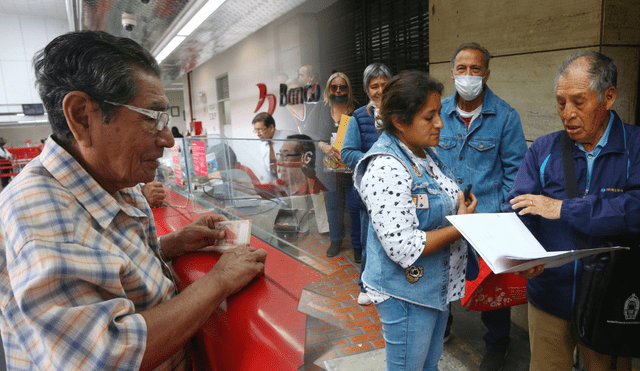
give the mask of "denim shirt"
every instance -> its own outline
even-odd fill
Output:
[[[366,285],[381,293],[419,305],[445,310],[448,304],[447,297],[449,274],[449,264],[450,252],[448,247],[423,257],[419,257],[411,267],[404,268],[392,261],[386,253],[370,221],[367,233],[367,263],[362,278]],[[415,164],[399,145],[399,140],[394,136],[385,132],[356,166],[354,173],[354,185],[359,192],[362,186],[361,181],[369,162],[374,156],[389,155],[400,161],[412,176],[412,196],[418,204],[416,212],[419,224],[417,228],[424,231],[439,229],[450,225],[445,216],[455,213],[453,202],[430,174],[429,170],[420,164]],[[440,161],[431,149],[426,150],[446,176],[453,178],[451,171]]]
[[[478,200],[477,213],[492,212],[499,212],[512,185],[527,148],[519,115],[512,107],[493,93],[486,85],[481,113],[470,125],[468,129],[456,109],[458,93],[446,98],[442,102],[441,116],[444,126],[440,133],[440,140],[436,151],[441,160],[450,167],[461,188],[465,188],[467,184],[473,184],[472,191]]]

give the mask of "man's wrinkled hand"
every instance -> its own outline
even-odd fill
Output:
[[[526,215],[524,214],[538,215],[546,219],[554,220],[555,219],[559,219],[561,215],[562,200],[554,199],[546,196],[529,194],[524,194],[513,198],[510,202],[512,205],[512,209],[521,209],[518,213],[518,215]]]
[[[538,265],[540,266],[533,267],[525,271],[518,272],[514,272],[514,274],[528,279],[533,278],[541,274],[544,270],[544,265]]]
[[[216,222],[228,220],[224,216],[215,214],[213,215],[206,215],[187,225],[178,231],[179,235],[179,240],[183,246],[183,252],[191,252],[209,246],[214,245],[216,241],[226,237],[225,231],[221,230],[215,229],[214,225]]]
[[[237,292],[249,283],[253,278],[264,273],[267,252],[263,249],[259,249],[249,246],[240,246],[225,251],[209,273],[219,275],[220,283],[228,288],[228,293],[232,294]]]
[[[161,206],[166,196],[163,185],[157,181],[153,181],[142,186],[142,192],[148,203],[152,206]]]

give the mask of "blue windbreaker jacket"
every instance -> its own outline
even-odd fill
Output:
[[[615,112],[611,111],[614,115],[608,141],[594,162],[589,193],[586,192],[587,164],[586,154],[576,146],[572,147],[579,193],[585,196],[568,200],[562,165],[560,132],[556,132],[537,139],[526,154],[504,205],[504,211],[512,211],[509,201],[519,194],[539,194],[563,201],[560,220],[549,220],[536,216],[526,215],[521,218],[547,251],[560,251],[576,249],[575,233],[587,234],[590,247],[599,247],[604,236],[627,235],[640,233],[640,128],[623,123]],[[579,260],[560,267],[547,269],[539,276],[527,281],[527,297],[530,303],[546,312],[570,321],[576,286],[582,268]]]

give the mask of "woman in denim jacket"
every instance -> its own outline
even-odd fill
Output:
[[[387,370],[435,370],[443,350],[443,339],[448,313],[448,303],[464,296],[464,288],[467,248],[461,235],[446,219],[446,215],[474,213],[478,201],[472,193],[466,202],[449,169],[441,163],[431,148],[438,144],[440,130],[443,126],[440,116],[442,84],[423,72],[409,70],[393,78],[384,90],[380,112],[384,126],[382,135],[355,168],[355,184],[367,208],[370,218],[367,241],[367,263],[362,279],[381,319],[386,346]]]

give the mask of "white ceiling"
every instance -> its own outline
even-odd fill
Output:
[[[82,29],[101,30],[117,36],[129,37],[151,51],[161,44],[161,39],[170,35],[178,24],[184,24],[183,17],[188,17],[190,7],[199,4],[203,4],[207,0],[148,0],[146,4],[139,0],[0,0],[0,13],[20,15],[29,15],[67,19],[67,1],[79,7],[81,20],[74,20]],[[276,19],[290,12],[316,13],[337,0],[227,0],[172,53],[161,63],[164,83],[176,80],[180,76],[227,49]],[[135,13],[137,17],[137,25],[133,31],[122,30],[122,12]]]
[[[4,14],[29,15],[53,18],[65,20],[67,19],[65,0],[0,0],[0,13]]]

